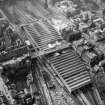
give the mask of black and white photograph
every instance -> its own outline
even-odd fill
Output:
[[[0,105],[105,105],[105,0],[0,0]]]

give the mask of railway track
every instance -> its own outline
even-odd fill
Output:
[[[96,97],[98,96],[95,96],[92,89],[91,90],[91,85],[82,86],[82,88],[79,88],[75,90],[70,93],[70,88],[68,91],[66,85],[65,85],[63,81],[62,83],[62,81],[59,77],[59,80],[58,77],[56,73],[55,74],[56,70],[54,73],[54,71],[49,64],[44,63],[46,61],[45,58],[43,63],[44,64],[42,64],[39,66],[44,65],[45,68],[46,66],[47,70],[48,71],[52,74],[50,75],[54,75],[52,76],[54,77],[56,81],[58,81],[58,83],[63,89],[66,93],[67,94],[69,95],[69,99],[71,96],[72,102],[74,99],[75,102],[73,103],[75,104],[71,103],[71,105],[76,105],[74,104],[78,105],[100,105]],[[58,97],[59,100],[57,101],[61,101],[60,100]],[[61,82],[59,82],[60,80]],[[66,98],[67,100],[67,97]]]
[[[50,68],[49,70],[50,72],[54,72],[54,75],[58,76],[57,77],[56,80],[58,80],[57,78],[59,78],[59,80],[63,85],[62,85],[66,92],[68,92],[68,94],[71,94],[75,99],[78,105],[101,105],[103,104],[99,104],[93,99],[94,98],[90,99],[90,96],[92,96],[91,92],[87,89],[87,93],[80,89],[83,87],[91,83],[91,79],[89,74],[87,70],[86,69],[85,65],[82,61],[80,57],[68,46],[63,47],[63,45],[61,46],[64,48],[58,48],[58,50],[54,49],[56,50],[54,52],[46,53],[46,55],[44,55],[44,53],[37,55],[39,56],[33,56],[39,58],[36,60],[39,60],[43,63],[39,66],[49,65],[46,67]],[[38,51],[43,51],[48,48],[47,47],[48,43],[51,43],[52,41],[56,41],[60,39],[62,42],[62,39],[50,25],[44,21],[44,26],[47,26],[47,29],[43,29],[41,26],[42,23],[40,24],[37,22],[33,24],[25,25],[23,25],[24,28],[26,32],[26,34],[25,34],[27,38],[31,43],[37,54],[41,52]],[[50,93],[50,97],[51,99],[51,95]],[[44,56],[44,61],[43,59]],[[36,55],[35,53],[34,55]],[[43,58],[42,56],[43,54]],[[73,105],[72,103],[71,105]],[[78,92],[75,92],[76,91]]]
[[[52,42],[56,42],[56,41],[61,39],[61,38],[58,34],[57,35],[55,31],[55,33],[47,28],[43,23],[41,25],[40,22],[37,21],[36,23],[30,25],[26,25],[25,24],[24,29],[28,31],[29,34],[31,34],[31,37],[34,39],[41,50],[45,50],[49,48],[48,44],[51,42],[54,43]],[[43,24],[43,28],[42,26]]]
[[[49,92],[47,88],[47,85],[46,85],[41,71],[42,69],[40,65],[38,64],[37,63],[36,75],[38,80],[40,84],[41,90],[43,94],[45,101],[45,105],[54,105],[52,102],[50,93]]]
[[[32,23],[34,21],[36,21],[36,19],[29,15],[23,10],[19,7],[17,6],[14,7],[15,10],[14,10],[16,14],[19,19],[18,19],[20,22],[20,26],[21,24],[25,24]]]
[[[53,105],[79,105],[81,104],[77,104],[74,100],[72,96],[68,94],[64,88],[62,87],[61,83],[58,82],[58,78],[57,80],[54,75],[53,76],[53,72],[52,74],[50,70],[49,72],[49,68],[51,70],[49,67],[44,64],[40,58],[38,58],[37,62],[38,60],[38,65],[41,66],[42,64],[43,70],[41,70],[42,72],[45,71],[50,75],[51,81],[49,83],[52,82],[52,83],[55,87],[55,89],[49,89],[49,87],[48,83],[46,83],[47,82],[45,82],[48,89],[49,93],[50,96],[52,101]],[[50,86],[52,86],[51,83]]]
[[[87,71],[86,72],[86,68],[80,57],[72,50],[69,47],[67,50],[63,51],[60,52],[58,56],[47,56],[47,58],[53,66],[53,69],[57,70],[56,71],[62,79],[63,79],[70,89],[72,91],[89,83],[90,81],[91,83],[91,79]],[[46,44],[59,40],[59,39],[62,40],[61,38],[54,29],[51,25],[44,21],[44,23],[42,22],[36,22],[35,24],[27,25],[24,26],[26,31],[27,31],[29,38],[33,41],[31,41],[33,45],[35,48],[38,47],[40,51],[40,49],[44,49],[48,46]],[[49,32],[44,29],[41,25],[44,25],[48,28]],[[54,34],[51,34],[52,33]],[[61,53],[63,54],[60,54]]]
[[[38,70],[37,66],[35,69],[36,69],[34,72],[33,70],[33,74],[32,72],[34,79],[34,81],[36,85],[37,86],[33,88],[36,89],[35,93],[36,91],[36,95],[37,99],[36,97],[36,103],[41,103],[39,104],[47,105],[47,101],[46,97],[44,93],[44,88],[43,90],[44,86],[43,88],[42,83],[39,78],[40,77],[39,74],[40,74],[37,70]],[[39,93],[39,94],[38,95],[38,93]],[[40,98],[40,99],[39,100],[39,98]]]
[[[69,91],[67,87],[66,86],[66,85],[64,81],[62,81],[62,79],[58,76],[58,72],[57,74],[56,71],[53,70],[49,63],[46,64],[44,63],[45,64],[48,69],[48,70],[51,74],[52,71],[52,75],[55,77],[55,81],[56,79],[59,83],[62,88],[63,86],[63,88],[67,93],[69,96],[69,97],[73,97],[71,98],[75,100],[74,101],[78,104],[77,105],[103,105],[102,103],[100,104],[100,102],[98,98],[97,100],[97,95],[94,95],[97,93],[93,94],[95,93],[93,91],[96,89],[97,91],[97,88],[94,89],[92,89],[92,86],[90,84],[85,86],[82,86],[82,88],[79,88],[71,92],[69,88]],[[44,62],[46,61],[44,58]],[[59,79],[57,78],[59,77]]]

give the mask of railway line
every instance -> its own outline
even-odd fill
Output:
[[[29,15],[19,7],[18,6],[14,6],[14,10],[16,14],[19,19],[17,20],[20,20],[20,24],[18,25],[22,24],[26,24],[31,23],[34,21],[36,21],[36,19]]]
[[[59,82],[63,85],[60,86],[65,90],[67,94],[71,95],[74,99],[76,101],[77,105],[101,105],[97,102],[101,100],[99,99],[98,101],[97,98],[98,92],[95,97],[95,95],[93,95],[93,97],[91,91],[94,91],[92,90],[88,90],[88,87],[85,86],[89,86],[91,83],[91,79],[87,70],[84,63],[82,61],[78,54],[76,54],[70,46],[64,48],[60,49],[56,51],[56,50],[52,52],[51,50],[51,52],[44,55],[44,53],[40,56],[39,57],[40,53],[37,57],[37,60],[41,62],[41,64],[40,66],[45,68],[45,64],[50,73],[52,73],[57,82],[61,81]],[[47,28],[51,33],[44,31],[46,30],[42,28],[41,25],[43,22],[40,25],[36,22],[35,24],[23,25],[24,30],[25,28],[26,33],[27,34],[25,34],[27,38],[31,43],[32,44],[34,49],[35,49],[35,53],[38,54],[40,50],[41,51],[44,51],[46,48],[48,44],[48,43],[55,42],[59,40],[62,42],[63,41],[62,39],[50,25],[46,22],[43,24],[47,26]],[[50,92],[49,91],[49,96],[52,101],[52,97]],[[28,20],[27,19],[25,16],[24,21]],[[86,89],[81,89],[84,87],[86,87]],[[90,95],[91,97],[93,99],[90,99]],[[98,98],[100,98],[99,96]],[[102,105],[102,103],[100,104]],[[66,105],[68,105],[67,103]],[[73,105],[72,103],[71,105]],[[49,49],[50,51],[50,48]]]
[[[42,73],[43,75],[43,71],[45,71],[50,75],[51,81],[48,82],[50,83],[47,83],[45,82],[48,89],[50,98],[51,98],[53,105],[80,105],[76,103],[70,94],[69,95],[66,91],[62,86],[62,83],[59,81],[58,83],[59,78],[58,80],[54,75],[55,74],[52,70],[52,73],[51,70],[50,66],[43,63],[39,57],[38,60],[38,65],[41,66],[41,64],[43,68]],[[55,89],[49,89],[49,87],[52,87],[52,83],[55,87]]]
[[[28,32],[28,33],[32,34],[32,38],[36,41],[38,46],[39,46],[40,49],[44,50],[48,48],[48,44],[51,42],[54,42],[60,39],[61,39],[59,35],[56,35],[56,33],[54,34],[55,33],[51,34],[52,31],[47,32],[46,29],[43,30],[43,29],[39,23],[41,23],[37,21],[35,24],[29,25],[24,26],[24,27]],[[48,31],[49,29],[45,26],[43,27],[47,28]]]
[[[78,70],[76,68],[78,68],[80,64],[80,60],[78,60],[78,57],[77,58],[74,58],[75,61],[77,59],[77,61],[74,62],[74,65],[76,62],[79,62],[77,63],[78,65],[75,69],[73,69],[74,70],[74,72],[73,71],[68,70],[69,74],[67,73],[67,70],[65,69],[65,75],[63,73],[62,76],[64,77],[65,76],[67,77],[66,74],[68,74],[69,75],[68,78],[69,78],[68,81],[70,78],[71,77],[71,81],[68,82],[68,83],[70,82],[70,83],[72,83],[71,89],[74,90],[77,89],[81,87],[81,84],[82,84],[82,86],[88,84],[91,80],[88,73],[87,73],[87,71],[84,71],[83,67],[84,68],[84,64],[81,64],[82,67],[80,67]],[[57,68],[56,72],[58,73],[56,75],[59,74],[59,72],[57,72],[57,70],[60,71],[60,68],[62,68],[63,69],[63,66],[62,65],[64,65],[65,68],[65,64],[63,64],[63,62],[65,63],[65,61],[62,61],[62,63],[61,62],[60,63],[58,63],[59,67]],[[61,75],[59,75],[61,79],[62,78],[61,81],[64,83],[65,86],[67,86],[66,88],[69,89],[69,92],[71,92],[70,88],[67,83],[65,83],[65,80],[61,76]],[[59,59],[58,62],[61,61],[60,58],[63,58],[63,56],[60,57],[59,55]],[[87,98],[84,96],[85,98],[83,99],[83,96],[82,99],[86,101]],[[67,58],[70,57],[70,56],[66,56],[65,59],[66,60]],[[86,105],[86,103],[84,104],[80,102],[81,104],[80,105]],[[56,67],[57,67],[57,61],[56,60],[53,63],[56,61]],[[51,58],[50,57],[48,57],[51,62]],[[79,92],[79,96],[78,97],[81,97]],[[72,59],[73,57],[72,57],[73,55],[71,54],[72,56],[71,56]],[[76,78],[76,75],[79,76]],[[81,101],[81,100],[78,100],[78,98],[77,99],[78,101]],[[70,63],[68,63],[68,65],[70,65]],[[74,78],[74,81],[72,80]],[[80,81],[77,80],[80,79]],[[75,81],[76,83],[73,83]],[[76,86],[73,86],[73,85],[76,85]],[[71,62],[72,65],[73,63]],[[54,68],[52,67],[53,70]],[[60,65],[60,63],[62,64]],[[72,75],[71,73],[73,73]],[[67,64],[67,61],[66,61]],[[92,104],[89,104],[92,105]],[[60,67],[60,66],[62,66]],[[68,68],[70,68],[68,67]],[[82,73],[81,72],[82,71]],[[72,72],[70,73],[70,72]],[[77,83],[79,83],[77,84]],[[74,88],[74,87],[76,87]],[[83,94],[81,93],[81,94]],[[89,103],[89,102],[87,101]],[[74,54],[74,53],[73,53]],[[66,54],[65,55],[66,55]],[[69,54],[68,54],[69,55]],[[63,59],[62,59],[63,60]],[[73,59],[72,60],[73,60]],[[49,61],[48,61],[49,62]],[[41,65],[40,65],[41,66]],[[73,67],[73,66],[72,66]],[[59,68],[59,69],[58,69]],[[62,71],[62,70],[61,70]],[[63,71],[64,72],[64,71]],[[70,75],[71,75],[71,76]],[[70,77],[69,77],[70,76]],[[72,76],[73,76],[73,77]],[[62,80],[63,80],[63,81]],[[80,83],[81,82],[81,83]],[[83,101],[84,102],[84,101]],[[77,102],[78,103],[78,102]]]

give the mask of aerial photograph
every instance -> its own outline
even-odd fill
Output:
[[[0,105],[105,105],[105,0],[0,0]]]

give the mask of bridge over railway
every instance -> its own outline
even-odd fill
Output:
[[[92,93],[87,89],[85,90],[90,94],[86,95],[85,94],[81,88],[91,84],[91,78],[88,71],[87,70],[86,66],[80,57],[72,48],[69,43],[65,42],[62,38],[56,31],[47,21],[44,21],[40,20],[42,21],[37,21],[34,23],[27,24],[23,24],[22,28],[24,29],[25,35],[24,37],[28,37],[27,38],[31,43],[32,44],[34,49],[35,49],[35,54],[34,52],[33,57],[37,57],[38,60],[41,60],[39,61],[43,63],[39,66],[46,65],[47,65],[47,68],[50,68],[49,72],[53,71],[56,76],[56,79],[59,78],[59,82],[60,80],[63,85],[63,88],[67,90],[70,94],[74,94],[74,95],[78,101],[77,103],[80,103],[80,105],[100,105],[98,104],[102,101],[101,100],[98,93],[96,87],[93,94],[97,96],[96,97],[91,99],[89,98]],[[49,48],[49,44],[53,46],[51,46]],[[78,92],[75,92],[76,91]]]
[[[43,97],[45,97],[45,105],[72,105],[103,105],[99,94],[97,89],[92,82],[91,77],[87,68],[84,62],[80,56],[75,52],[70,43],[66,42],[50,23],[46,20],[41,18],[39,19],[34,18],[33,16],[29,14],[21,8],[17,6],[14,6],[15,17],[16,22],[20,21],[19,22],[19,23],[15,28],[24,42],[28,41],[32,44],[31,45],[32,50],[28,52],[32,58],[35,59],[36,66],[35,73],[34,73],[43,94],[42,98]],[[49,73],[53,78],[57,87],[56,91],[52,92],[49,88],[47,83],[45,83],[43,76],[43,71],[49,72]],[[12,55],[11,59],[17,52],[18,50],[18,55],[22,53],[26,54],[27,52],[27,46],[23,47],[11,52],[8,56]],[[63,104],[57,104],[61,102],[63,100],[65,101],[61,103]],[[63,95],[66,94],[65,96]],[[47,99],[47,104],[46,102]]]
[[[27,32],[27,36],[32,44],[35,49],[39,49],[37,50],[36,51],[36,57],[45,55],[46,59],[52,64],[54,69],[56,70],[58,74],[69,88],[69,90],[74,90],[81,86],[90,82],[91,82],[91,79],[88,72],[87,71],[85,65],[82,60],[79,56],[79,55],[74,52],[69,46],[71,44],[66,43],[56,31],[47,21],[38,21],[30,25],[27,25],[23,26],[24,30]],[[53,47],[49,47],[49,43],[51,45],[55,44],[55,46]],[[80,78],[80,82],[79,80]],[[56,44],[57,43],[59,44]],[[56,55],[57,54],[59,55]]]
[[[61,86],[69,95],[69,96],[74,98],[78,105],[102,105],[102,104],[97,88],[92,85],[91,77],[86,67],[86,66],[80,57],[72,48],[70,43],[68,43],[62,39],[61,35],[59,35],[52,25],[48,24],[50,23],[44,19],[39,20],[33,19],[27,16],[24,11],[21,11],[17,6],[16,8],[17,12],[20,17],[21,17],[22,22],[23,23],[19,25],[19,28],[17,25],[17,30],[21,37],[24,41],[29,40],[33,47],[34,51],[35,52],[29,54],[38,61],[37,65],[38,65],[40,70],[44,69],[50,73],[52,74],[55,79]]]

